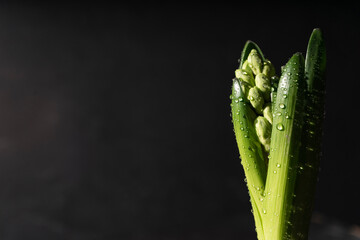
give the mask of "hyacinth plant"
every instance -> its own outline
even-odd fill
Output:
[[[241,55],[239,68],[235,72],[235,77],[233,81],[231,98],[232,120],[241,160],[244,170],[256,227],[258,240],[307,239],[319,167],[321,151],[322,126],[324,113],[326,51],[322,34],[320,29],[314,29],[308,43],[305,59],[301,53],[295,53],[281,69],[280,78],[276,73],[275,68],[254,42],[247,41]]]

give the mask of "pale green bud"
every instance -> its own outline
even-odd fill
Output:
[[[245,60],[242,66],[242,69],[252,73],[252,69],[251,69],[247,60]]]
[[[259,140],[264,147],[265,149],[265,151],[269,152],[270,148],[271,137],[271,133],[272,127],[270,123],[265,117],[260,116],[256,118],[254,122],[256,132],[259,139]]]
[[[271,84],[270,80],[265,74],[261,73],[257,75],[256,74],[255,83],[256,87],[258,87],[263,94],[264,97],[266,101],[269,101],[270,99]]]
[[[273,122],[273,118],[271,108],[271,104],[269,103],[267,103],[264,108],[263,111],[263,115],[270,123],[271,125]]]
[[[268,60],[266,60],[265,62],[264,60],[262,73],[266,75],[266,76],[270,78],[275,75],[275,69],[272,63]]]
[[[247,59],[248,62],[250,67],[255,75],[256,75],[262,72],[263,66],[262,60],[258,52],[254,49],[252,49]]]
[[[261,114],[263,109],[264,101],[264,99],[262,95],[262,93],[256,86],[251,88],[250,89],[248,93],[248,99],[249,99],[251,104],[258,114]]]
[[[243,81],[244,82],[245,82],[252,86],[255,86],[255,81],[253,75],[251,71],[248,71],[244,69],[237,69],[235,72],[235,74],[236,78],[237,78]]]
[[[241,89],[245,96],[247,97],[249,92],[250,88],[252,88],[252,86],[246,82],[242,81],[241,82]]]

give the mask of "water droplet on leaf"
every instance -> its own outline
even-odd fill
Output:
[[[276,126],[277,129],[281,131],[285,130],[284,129],[284,128],[283,124],[280,123],[279,122]]]

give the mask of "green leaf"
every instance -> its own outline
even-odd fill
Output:
[[[256,115],[252,109],[251,105],[242,89],[247,89],[249,86],[242,86],[243,82],[238,79],[233,79],[232,92],[231,99],[232,119],[237,143],[241,159],[245,174],[255,221],[258,238],[260,240],[264,240],[264,234],[260,210],[262,205],[263,197],[263,192],[265,187],[266,171],[266,165],[261,144],[257,136],[254,125],[254,120],[256,119]],[[247,41],[244,47],[241,55],[239,68],[241,69],[248,56],[252,49],[256,49],[264,62],[265,59],[263,53],[255,43],[251,41]]]
[[[291,204],[293,196],[293,192],[296,176],[295,168],[297,163],[303,119],[302,115],[304,106],[304,89],[305,85],[304,74],[304,59],[301,53],[295,53],[285,66],[280,78],[275,105],[273,111],[274,115],[270,149],[269,163],[265,191],[266,197],[264,203],[263,215],[263,220],[265,235],[265,239],[276,240],[282,239],[285,235],[291,208]]]
[[[308,44],[305,62],[305,77],[307,81],[307,96],[306,94],[304,124],[302,134],[302,144],[299,157],[298,167],[298,171],[295,189],[295,193],[296,197],[294,199],[292,213],[290,220],[293,224],[289,230],[292,237],[298,239],[307,239],[311,217],[319,167],[320,163],[321,146],[323,129],[322,128],[324,117],[325,80],[326,52],[324,41],[320,29],[315,29],[312,33]]]
[[[231,105],[232,111],[232,117],[235,134],[241,158],[241,162],[243,166],[248,185],[249,190],[254,198],[256,203],[259,204],[259,199],[264,189],[265,185],[266,171],[263,157],[261,144],[258,139],[254,126],[255,114],[250,107],[249,103],[245,102],[245,96],[241,89],[241,82],[237,79],[233,79],[232,96],[232,101]]]

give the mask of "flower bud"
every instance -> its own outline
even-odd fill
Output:
[[[252,86],[246,82],[242,81],[241,82],[241,89],[245,96],[247,97],[249,92],[250,88],[252,88]]]
[[[270,78],[275,75],[275,69],[271,62],[268,60],[266,60],[265,62],[264,60],[262,73],[266,75],[266,76]]]
[[[252,73],[252,69],[250,68],[249,63],[247,60],[245,60],[242,66],[242,69]]]
[[[264,103],[264,99],[260,90],[255,86],[255,87],[250,88],[248,94],[248,99],[249,99],[251,104],[258,114],[261,114],[263,109],[262,110]]]
[[[272,127],[270,123],[265,117],[259,116],[255,119],[254,123],[256,132],[259,139],[259,140],[264,147],[265,149],[265,151],[269,152],[270,148],[271,137],[271,133]]]
[[[262,72],[263,66],[262,60],[258,52],[254,49],[252,49],[247,59],[249,65],[255,75],[256,75]]]
[[[269,103],[267,103],[264,108],[263,111],[263,116],[268,120],[271,125],[273,121],[273,118],[271,108],[271,104]]]
[[[245,82],[252,86],[255,86],[255,81],[253,75],[251,71],[248,71],[244,69],[237,69],[235,72],[235,74],[236,78],[237,78],[243,81],[244,82]]]
[[[270,80],[265,74],[261,73],[257,75],[256,74],[255,83],[256,87],[258,87],[263,94],[264,97],[266,101],[269,101],[270,99],[271,84]]]

